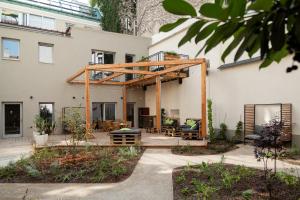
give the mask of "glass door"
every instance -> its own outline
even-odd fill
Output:
[[[21,136],[22,134],[22,104],[20,103],[5,103],[3,104],[4,112],[4,137],[8,137]]]
[[[132,103],[127,103],[127,121],[130,121],[131,122],[131,126],[134,127],[134,105],[136,104]]]

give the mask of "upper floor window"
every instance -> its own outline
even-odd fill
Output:
[[[6,59],[19,59],[20,57],[20,40],[14,39],[2,38],[2,57]]]
[[[19,24],[20,18],[19,14],[17,12],[7,9],[2,9],[0,10],[1,18],[1,22],[13,24]]]
[[[46,29],[53,30],[55,29],[55,19],[41,16],[37,15],[35,15],[29,14],[28,17],[28,25],[34,27]]]
[[[111,52],[95,50],[92,50],[92,64],[113,64],[114,62],[115,53]],[[96,80],[99,79],[104,78],[112,74],[112,72],[101,72],[95,71],[93,72],[92,73],[92,79]],[[115,80],[114,78],[113,80]]]
[[[55,45],[51,44],[43,43],[39,43],[39,62],[46,63],[53,63],[53,46]]]

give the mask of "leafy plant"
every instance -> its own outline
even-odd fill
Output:
[[[127,171],[127,169],[122,165],[118,164],[118,165],[113,166],[112,171],[112,175],[116,177],[120,176],[126,173]]]
[[[187,196],[188,195],[190,191],[188,187],[185,187],[181,189],[181,193],[185,196]]]
[[[139,151],[136,147],[131,146],[129,147],[121,147],[118,149],[119,153],[119,155],[123,157],[128,158],[136,157],[138,155]]]
[[[252,199],[252,198],[254,191],[252,189],[248,189],[242,192],[242,196],[244,200],[248,200]]]
[[[283,123],[277,119],[276,118],[271,120],[268,124],[264,126],[259,139],[255,140],[254,145],[255,143],[255,149],[254,151],[257,161],[263,161],[264,165],[264,171],[266,187],[269,193],[269,197],[271,200],[272,196],[272,182],[274,179],[274,175],[276,174],[277,168],[277,161],[279,153],[279,152],[283,150],[283,145],[281,141],[280,140],[280,136],[282,132],[282,127]],[[275,173],[271,174],[272,170],[268,168],[268,161],[271,159],[275,160],[274,161],[274,172]]]
[[[254,170],[253,170],[250,168],[248,168],[244,166],[238,165],[235,169],[236,174],[242,178],[243,177],[248,177],[254,175]]]
[[[281,181],[290,186],[292,186],[298,184],[299,180],[298,178],[292,175],[290,175],[284,172],[277,172],[275,176]]]
[[[217,188],[211,186],[201,182],[198,180],[193,178],[192,181],[193,186],[194,184],[195,190],[199,199],[201,198],[201,199],[205,200],[210,199],[215,191],[217,191]]]
[[[221,123],[220,126],[220,135],[221,139],[226,139],[226,135],[228,128],[227,130],[227,125],[225,123]]]
[[[34,178],[40,178],[42,175],[40,171],[38,170],[34,164],[29,165],[25,166],[26,171],[28,175]]]
[[[213,124],[212,108],[212,100],[210,99],[207,100],[208,116],[208,124],[209,134],[209,138],[211,143],[215,142],[216,138],[215,129],[214,131]]]
[[[72,141],[73,145],[76,145],[78,140],[79,141],[82,140],[86,140],[86,132],[85,125],[84,121],[85,121],[79,108],[72,108],[72,110],[65,115],[63,121],[66,125],[67,130],[72,134]]]
[[[163,8],[168,12],[182,17],[175,22],[166,24],[160,28],[160,31],[167,32],[175,28],[189,19],[193,18],[195,21],[189,28],[185,35],[178,44],[180,46],[190,41],[194,38],[196,44],[205,39],[206,39],[198,54],[203,51],[206,53],[221,43],[230,42],[227,47],[223,52],[222,57],[222,61],[234,50],[236,49],[234,59],[236,62],[246,51],[250,57],[260,50],[260,57],[263,61],[259,68],[264,68],[268,66],[274,61],[278,63],[285,57],[290,54],[294,55],[293,60],[300,62],[300,18],[298,17],[300,10],[300,1],[296,0],[258,0],[254,1],[240,0],[228,0],[230,1],[218,0],[202,4],[198,12],[191,4],[183,0],[163,0]],[[295,64],[291,67],[287,68],[287,73],[298,68]]]
[[[185,181],[186,179],[184,172],[182,171],[179,176],[176,177],[176,181],[177,183],[181,183]]]
[[[233,141],[241,141],[242,135],[243,126],[243,122],[241,121],[239,121],[236,126],[235,134],[233,138]]]
[[[224,187],[228,189],[230,189],[234,183],[238,182],[240,180],[240,176],[238,175],[234,175],[232,174],[228,171],[224,171],[224,173],[223,171],[221,175],[222,177],[222,182]]]

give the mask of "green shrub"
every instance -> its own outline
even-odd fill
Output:
[[[179,176],[176,177],[176,181],[177,183],[181,183],[185,181],[186,179],[184,172],[182,171]]]
[[[241,121],[239,121],[236,126],[235,134],[233,138],[231,138],[235,141],[241,141],[242,137],[243,122]]]
[[[7,166],[3,167],[0,168],[0,178],[2,179],[6,179],[8,180],[12,178],[17,175],[17,171],[15,163],[10,162]]]
[[[244,200],[248,200],[252,199],[253,193],[254,193],[252,189],[247,189],[249,190],[246,190],[242,192],[242,196]]]
[[[229,172],[230,171],[225,171],[221,174],[222,178],[222,183],[225,188],[230,189],[234,183],[238,182],[240,180],[240,176],[238,175],[234,175]]]
[[[222,139],[226,139],[227,127],[228,126],[224,123],[221,123],[220,126],[220,133],[219,131],[220,135],[221,140]]]
[[[38,178],[42,177],[42,173],[38,170],[34,164],[29,165],[25,166],[25,170],[28,175],[29,176],[34,178]]]
[[[292,175],[290,175],[284,172],[277,172],[275,176],[281,181],[290,186],[295,185],[297,185],[299,183],[299,179],[296,177]]]
[[[192,184],[194,185],[196,193],[197,193],[197,197],[200,199],[207,200],[207,199],[211,199],[212,195],[213,195],[213,193],[217,191],[217,188],[211,186],[201,182],[196,179],[192,179]]]
[[[213,125],[213,121],[212,106],[212,100],[210,99],[207,100],[207,104],[208,112],[207,110],[208,116],[208,122],[209,136],[210,142],[213,142],[211,143],[215,142],[216,138],[215,129],[214,131]]]
[[[190,192],[189,188],[187,187],[185,187],[181,189],[181,193],[185,196],[189,196],[188,195]]]
[[[117,177],[126,173],[127,171],[126,167],[123,167],[125,166],[118,164],[120,165],[113,166],[112,171],[112,175],[116,177]]]
[[[125,158],[130,158],[137,157],[139,153],[139,151],[136,147],[130,146],[132,147],[120,147],[118,150],[118,154],[121,156]]]
[[[253,169],[245,167],[246,166],[237,165],[239,166],[235,167],[235,171],[238,176],[243,177],[248,177],[254,175],[254,173],[255,173]]]

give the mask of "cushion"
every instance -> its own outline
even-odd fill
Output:
[[[251,135],[247,135],[246,134],[245,139],[253,140],[256,140],[261,138],[261,136],[256,134],[249,134]]]
[[[164,124],[167,125],[172,125],[174,122],[175,121],[169,118],[167,118],[164,120]]]
[[[189,127],[193,127],[196,123],[196,121],[191,119],[189,119],[186,121],[186,125],[191,126]]]
[[[191,127],[192,130],[199,130],[199,122],[196,123],[192,126]]]
[[[128,128],[123,128],[119,130],[124,131],[129,131],[133,129]]]

